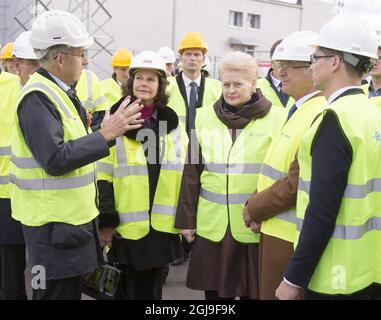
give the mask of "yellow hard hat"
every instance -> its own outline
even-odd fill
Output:
[[[180,40],[180,44],[178,50],[179,51],[180,55],[183,50],[192,48],[196,48],[200,49],[206,54],[208,50],[206,41],[204,37],[201,33],[194,31],[188,31],[190,32],[185,33]]]
[[[131,64],[131,60],[132,62],[133,55],[131,51],[126,49],[118,49],[114,54],[112,58],[112,66],[115,67],[129,67]]]
[[[0,57],[1,60],[12,59],[13,57],[13,55],[14,43],[8,43],[2,48],[1,52]]]

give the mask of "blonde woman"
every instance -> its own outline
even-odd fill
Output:
[[[258,299],[258,236],[245,226],[242,217],[242,211],[247,200],[257,187],[257,178],[266,152],[273,138],[285,122],[286,116],[283,109],[273,107],[256,86],[258,65],[251,55],[240,52],[230,52],[220,61],[219,73],[222,84],[222,95],[212,108],[202,108],[197,112],[196,123],[196,141],[192,141],[192,150],[196,150],[202,162],[194,160],[185,166],[175,225],[182,230],[182,234],[188,241],[193,243],[187,278],[187,286],[192,289],[205,291],[205,299],[233,299],[237,297],[248,299]]]

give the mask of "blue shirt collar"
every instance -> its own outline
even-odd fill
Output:
[[[51,73],[49,72],[48,72],[50,76],[54,79],[57,84],[62,90],[66,92],[72,88],[69,86],[57,77]]]

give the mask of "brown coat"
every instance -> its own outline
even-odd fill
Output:
[[[259,223],[266,219],[288,210],[296,204],[297,188],[298,190],[299,168],[298,161],[295,159],[290,165],[287,176],[277,181],[268,188],[259,193],[257,193],[250,198],[247,203],[247,207],[251,217],[255,221]],[[274,300],[276,290],[283,278],[283,273],[293,253],[293,243],[274,237],[261,233],[259,253],[259,274],[260,300]]]
[[[268,188],[259,193],[255,193],[247,202],[247,208],[250,215],[253,220],[258,223],[273,216],[288,210],[296,205],[296,200],[298,187],[299,173],[299,165],[297,160],[295,159],[290,165],[287,176],[277,181]]]

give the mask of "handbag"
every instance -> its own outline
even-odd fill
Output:
[[[97,300],[115,300],[116,294],[121,276],[121,271],[118,267],[116,260],[112,259],[114,260],[111,262],[106,261],[105,264],[98,267],[92,272],[86,273],[83,278],[83,283],[82,292],[87,295]]]

